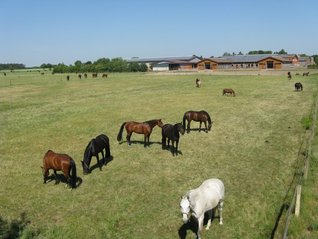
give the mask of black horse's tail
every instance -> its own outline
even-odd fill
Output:
[[[187,113],[188,112],[184,113],[183,120],[183,126],[185,130],[186,128],[186,120],[187,116],[186,118]]]
[[[76,188],[77,174],[76,165],[74,160],[71,160],[71,167],[70,172],[71,182],[71,186],[72,188]]]
[[[106,151],[106,158],[110,157],[111,155],[110,149],[110,145],[108,137],[107,137],[105,149]]]
[[[124,127],[126,123],[125,121],[121,126],[117,137],[117,141],[120,142],[122,139],[122,135]]]

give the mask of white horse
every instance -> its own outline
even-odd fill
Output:
[[[198,221],[198,225],[197,238],[200,239],[200,232],[203,226],[204,216],[205,212],[209,211],[209,219],[207,225],[206,230],[209,230],[211,223],[212,213],[212,209],[218,207],[219,216],[220,224],[221,226],[223,223],[222,212],[223,208],[224,194],[224,186],[223,182],[219,179],[208,179],[201,184],[198,188],[190,190],[183,196],[182,196],[180,204],[181,212],[183,216],[183,222],[187,224],[192,214]]]

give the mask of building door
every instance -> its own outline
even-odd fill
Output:
[[[205,63],[205,69],[211,69],[211,67],[210,63]]]
[[[273,61],[267,61],[267,68],[269,69],[273,69],[274,68],[274,64]]]

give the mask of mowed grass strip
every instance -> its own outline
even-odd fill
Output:
[[[279,210],[292,176],[299,148],[305,134],[301,119],[309,115],[314,97],[317,91],[317,76],[313,75],[305,78],[295,76],[290,82],[286,76],[229,76],[195,75],[109,74],[108,79],[79,79],[72,73],[70,81],[66,81],[66,75],[56,75],[21,72],[0,76],[0,110],[1,129],[0,148],[1,152],[0,169],[0,216],[7,220],[14,220],[23,212],[30,221],[29,227],[39,232],[42,238],[178,238],[178,231],[182,225],[179,209],[180,196],[190,189],[199,186],[204,179],[215,177],[221,178],[225,184],[226,196],[224,208],[224,226],[219,226],[216,219],[213,223],[211,229],[203,232],[203,237],[236,238],[268,238],[274,225]],[[126,121],[144,121],[160,117],[164,123],[181,123],[184,111],[203,109],[210,113],[213,121],[212,131],[208,133],[194,131],[181,137],[179,147],[182,154],[174,158],[169,151],[161,149],[161,128],[155,127],[150,138],[151,146],[144,149],[142,135],[133,134],[131,147],[126,144],[126,131],[123,135],[124,141],[121,145],[116,140],[120,125]],[[78,175],[84,182],[75,190],[69,191],[62,183],[55,185],[53,181],[44,185],[41,169],[43,155],[48,149],[69,154],[76,161]],[[100,172],[98,168],[89,175],[83,175],[80,161],[89,140],[102,132],[109,136],[113,160]],[[222,96],[222,88],[234,88],[237,97]],[[303,82],[304,92],[294,92],[294,82]],[[198,76],[202,81],[202,88],[195,88],[195,80]],[[198,129],[199,124],[192,121],[191,126]],[[193,237],[192,231],[188,231],[187,239]],[[92,164],[97,162],[93,157]]]

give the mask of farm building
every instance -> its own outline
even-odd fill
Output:
[[[197,63],[202,59],[199,57],[194,55],[190,57],[176,57],[156,58],[141,58],[143,59],[138,58],[134,58],[130,60],[128,60],[128,62],[132,62],[145,63],[148,67],[150,70],[157,71],[179,70],[189,70],[196,69]]]
[[[297,66],[305,66],[309,64],[310,58],[303,58],[299,57],[295,54],[283,54],[279,55],[275,54],[254,54],[252,55],[241,55],[227,56],[206,58],[202,58],[195,55],[188,57],[179,57],[157,58],[145,58],[143,59],[135,58],[128,61],[131,62],[146,63],[149,69],[155,71],[189,70],[208,70],[229,69],[279,69]]]
[[[234,56],[227,56],[216,58],[208,58],[204,59],[197,63],[197,70],[206,70],[229,69],[281,69],[283,64],[283,59],[277,56],[265,55],[236,55]]]

